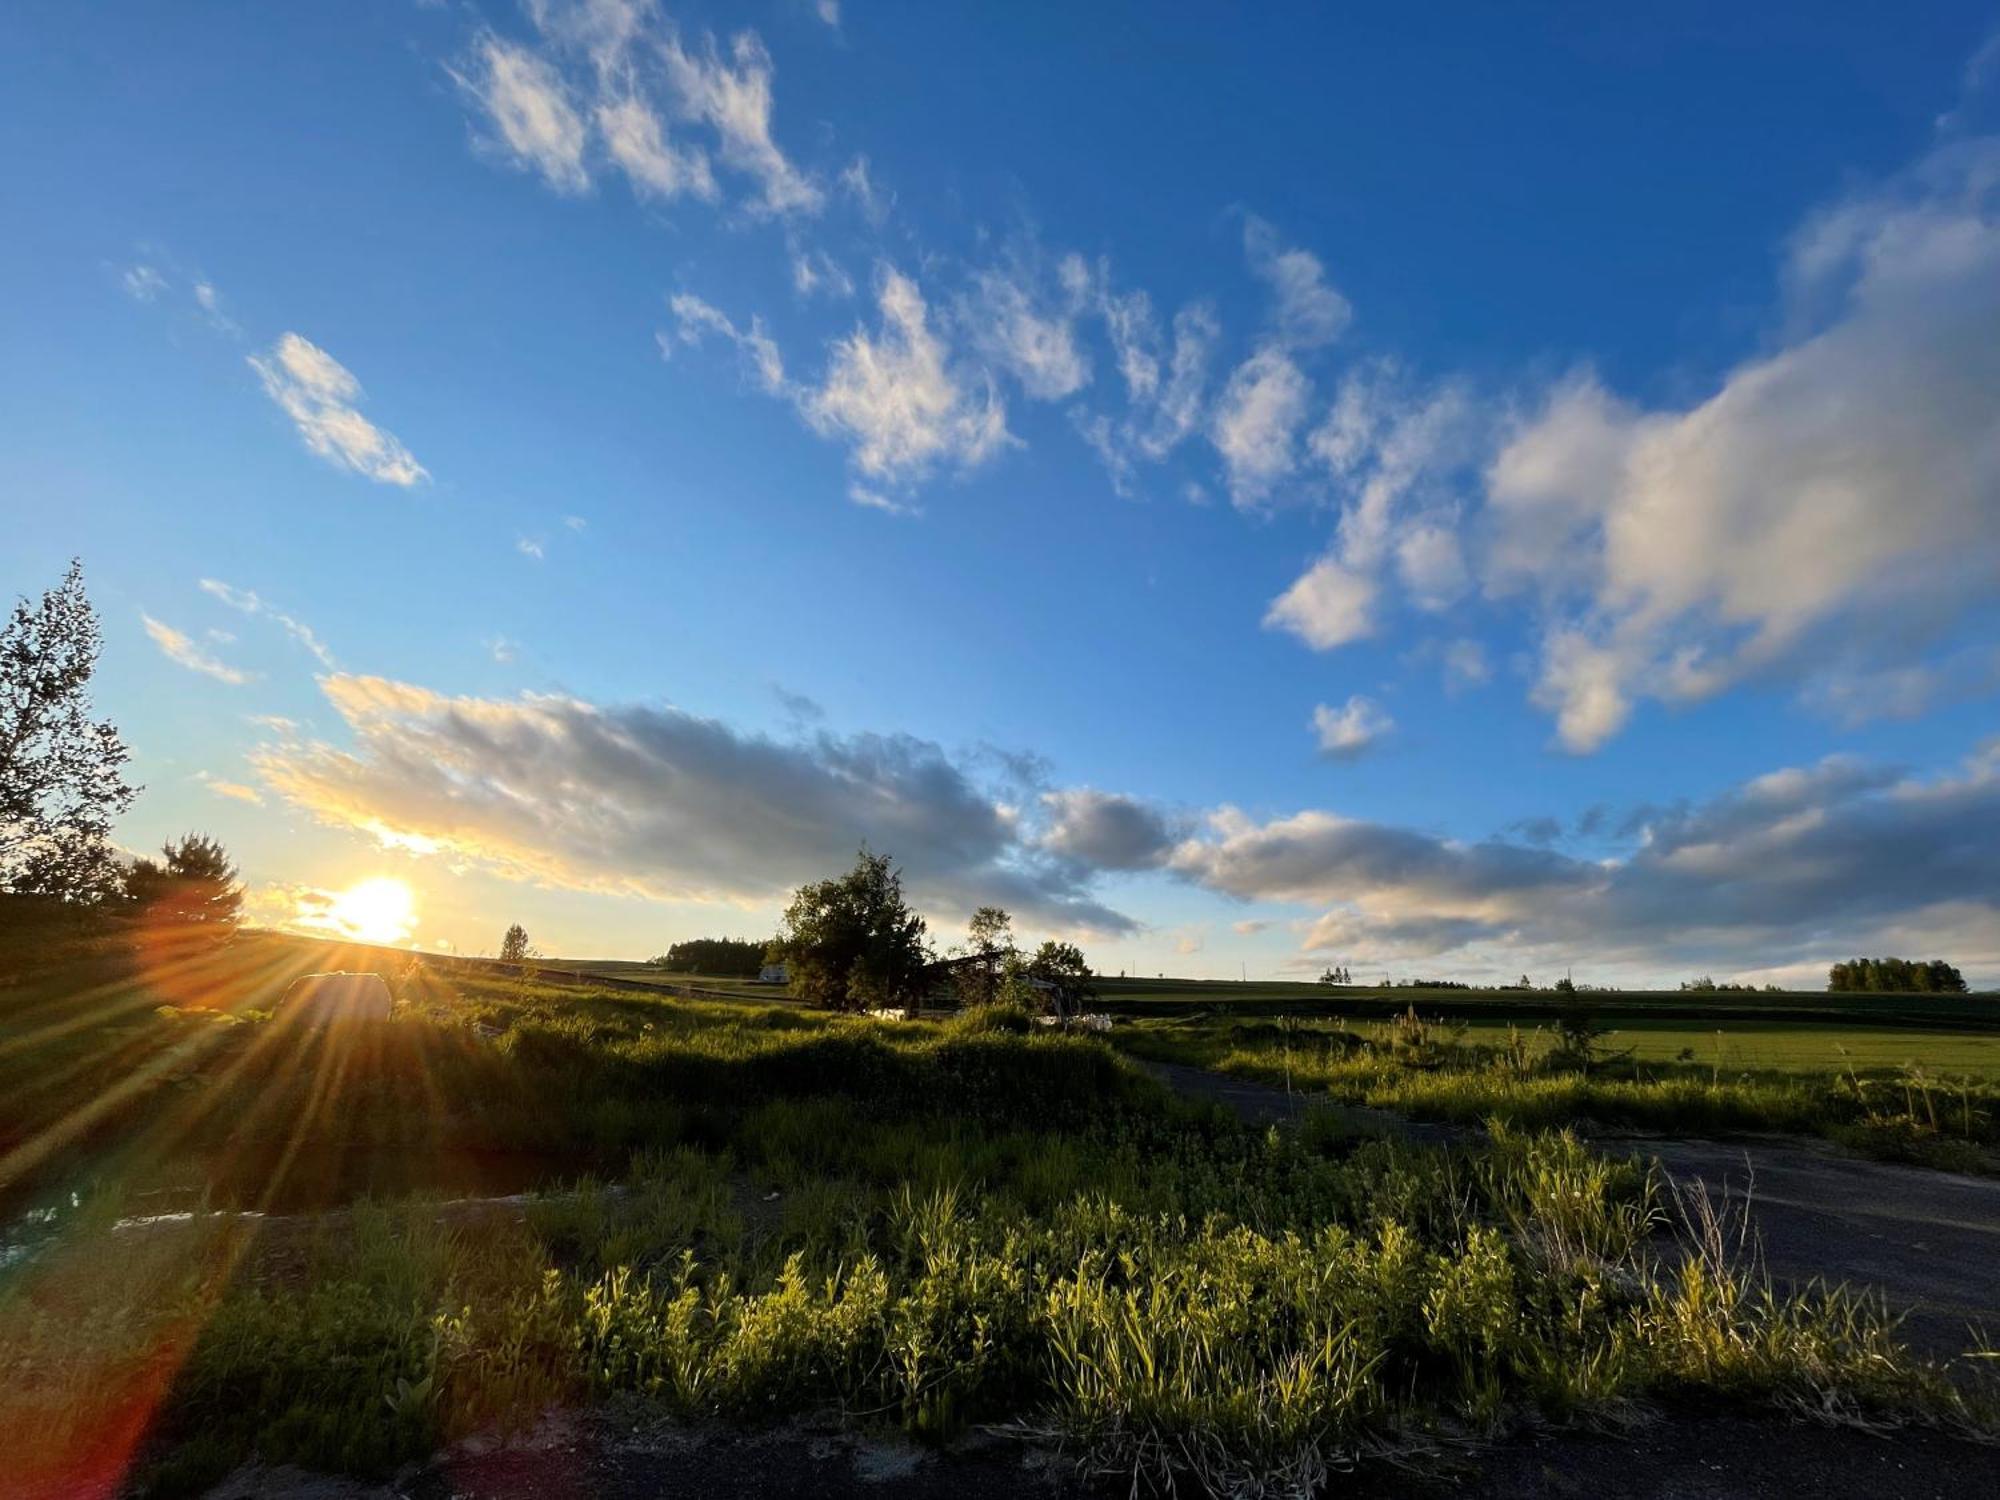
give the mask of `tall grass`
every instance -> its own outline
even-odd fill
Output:
[[[524,1210],[413,1199],[288,1218],[221,1215],[113,1229],[137,1205],[111,1183],[74,1228],[0,1274],[0,1419],[15,1472],[52,1487],[109,1466],[161,1491],[199,1487],[247,1456],[380,1476],[468,1432],[528,1422],[550,1405],[635,1396],[688,1416],[753,1419],[820,1410],[937,1439],[980,1423],[1061,1439],[1095,1466],[1163,1483],[1190,1478],[1227,1490],[1304,1494],[1336,1468],[1524,1422],[1598,1419],[1650,1400],[1727,1399],[1855,1422],[1990,1424],[1985,1407],[1897,1345],[1883,1309],[1835,1291],[1782,1299],[1734,1248],[1675,1211],[1646,1172],[1593,1154],[1568,1133],[1502,1128],[1476,1147],[1444,1150],[1351,1140],[1318,1124],[1280,1135],[1175,1102],[1094,1040],[1019,1035],[991,1018],[946,1026],[835,1021],[783,1010],[595,997],[497,983],[411,997],[409,1018],[346,1058],[260,1045],[267,1022],[248,1019],[187,1085],[171,1133],[142,1132],[132,1144],[159,1157],[239,1131],[296,1147],[293,1162],[379,1140],[423,1150],[531,1142],[576,1164],[568,1182]]]
[[[1778,1132],[1819,1135],[1872,1155],[1961,1170],[1993,1170],[2000,1138],[2000,1090],[1979,1080],[1937,1078],[1909,1068],[1887,1077],[1856,1072],[1725,1074],[1703,1063],[1637,1064],[1615,1053],[1592,1060],[1562,1046],[1552,1033],[1513,1031],[1499,1044],[1468,1043],[1463,1029],[1424,1020],[1412,1012],[1396,1021],[1358,1025],[1184,1023],[1131,1029],[1121,1040],[1129,1050],[1413,1116],[1474,1126],[1494,1118],[1522,1128],[1553,1129],[1580,1122],[1666,1134],[1707,1135]]]

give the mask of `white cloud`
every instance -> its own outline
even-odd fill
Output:
[[[524,536],[519,536],[515,545],[517,552],[526,557],[539,562],[545,559],[546,551],[545,544],[541,539]]]
[[[874,182],[870,160],[864,155],[856,155],[839,176],[839,186],[854,199],[864,218],[872,225],[881,226],[894,204],[894,195],[884,191]]]
[[[1974,972],[2000,970],[2000,745],[1972,754],[1958,772],[1924,779],[1840,757],[1755,778],[1701,806],[1646,814],[1628,853],[1612,859],[1579,859],[1545,847],[1501,841],[1462,842],[1313,809],[1260,823],[1229,807],[1210,815],[1206,830],[1176,846],[1169,867],[1189,881],[1241,899],[1290,903],[1318,910],[1306,947],[1372,961],[1456,955],[1460,965],[1508,973],[1571,962],[1598,978],[1660,979],[1685,965],[1685,972],[1823,963],[1859,951],[1945,952]]]
[[[668,199],[684,195],[711,202],[720,196],[706,153],[696,148],[684,148],[669,140],[664,125],[652,106],[636,92],[600,101],[593,118],[612,158],[642,195]]]
[[[1072,307],[1057,305],[1030,285],[1030,271],[987,270],[975,274],[960,318],[971,344],[989,360],[1015,377],[1029,396],[1043,400],[1060,400],[1083,388],[1091,378],[1090,362],[1076,340]]]
[[[1434,611],[1444,610],[1464,595],[1468,586],[1467,570],[1456,532],[1441,524],[1429,521],[1406,530],[1396,545],[1397,564],[1405,589],[1422,608]]]
[[[429,478],[427,472],[396,437],[371,423],[356,407],[363,394],[355,377],[323,350],[296,333],[288,332],[264,355],[248,356],[267,393],[291,418],[310,451],[378,482],[410,487]]]
[[[1455,692],[1485,683],[1490,679],[1492,671],[1484,645],[1475,638],[1462,637],[1449,642],[1443,649],[1442,656],[1447,692]]]
[[[746,31],[734,37],[726,60],[709,37],[691,50],[671,31],[657,43],[671,85],[684,114],[707,122],[717,133],[722,162],[760,182],[762,210],[778,214],[817,212],[824,202],[823,191],[787,159],[772,137],[774,69],[768,52],[756,33]]]
[[[205,578],[199,581],[199,588],[229,607],[247,615],[268,618],[278,625],[304,648],[323,666],[330,668],[336,666],[332,652],[309,626],[286,612],[272,606],[253,591],[237,589],[222,581]]]
[[[921,507],[891,497],[878,490],[857,482],[850,485],[847,492],[851,502],[863,508],[876,510],[896,517],[913,518],[923,515]]]
[[[563,525],[572,532],[582,532],[588,527],[588,521],[582,515],[568,514],[562,517]]]
[[[195,777],[197,781],[217,796],[260,807],[265,803],[262,794],[255,788],[236,782],[214,776],[206,772],[198,772]]]
[[[697,348],[705,335],[715,334],[736,345],[761,389],[769,395],[786,396],[793,393],[785,375],[782,353],[766,332],[760,317],[753,316],[748,330],[739,330],[728,316],[696,295],[681,293],[668,299],[677,323],[676,338],[684,345]],[[671,347],[663,338],[661,344],[662,354],[670,357]]]
[[[837,298],[851,297],[856,289],[850,275],[823,250],[805,248],[795,245],[791,248],[791,268],[794,288],[803,297],[822,294]]]
[[[814,0],[814,10],[819,19],[829,27],[838,30],[841,20],[841,11],[840,0]]]
[[[1710,398],[1684,410],[1640,411],[1618,400],[1587,375],[1564,383],[1523,423],[1491,466],[1488,489],[1494,535],[1486,578],[1495,593],[1530,586],[1568,602],[1547,632],[1537,700],[1557,713],[1564,743],[1589,750],[1617,731],[1635,698],[1700,699],[1753,677],[1809,675],[1831,641],[1873,644],[1881,668],[1900,667],[1967,609],[1991,601],[2000,555],[2000,141],[1943,148],[1889,188],[1834,207],[1795,236],[1786,273],[1795,330],[1783,345],[1734,369]]]
[[[232,686],[241,686],[252,680],[250,674],[228,665],[207,652],[186,634],[142,612],[142,623],[149,637],[168,659],[183,667]]]
[[[1285,349],[1310,350],[1334,341],[1351,318],[1352,309],[1346,298],[1325,281],[1323,263],[1309,251],[1284,246],[1273,226],[1253,215],[1245,219],[1244,246],[1251,270],[1270,285],[1273,293],[1272,339]]]
[[[807,734],[793,741],[752,735],[678,709],[648,705],[600,706],[561,696],[529,694],[510,699],[452,697],[385,679],[335,675],[322,688],[352,737],[352,748],[291,740],[261,747],[251,759],[267,789],[319,820],[400,847],[557,888],[740,904],[777,903],[803,880],[848,867],[861,843],[896,857],[919,905],[956,915],[991,901],[1045,927],[1124,932],[1134,925],[1090,896],[1087,875],[1024,840],[1016,818],[936,745],[906,736]]]
[[[1296,469],[1297,435],[1311,396],[1311,384],[1288,354],[1276,346],[1260,349],[1233,372],[1219,399],[1210,430],[1211,441],[1223,458],[1232,499],[1239,507],[1256,505]]]
[[[1372,577],[1349,569],[1335,558],[1325,557],[1314,563],[1269,608],[1263,620],[1265,627],[1287,629],[1317,650],[1328,650],[1368,636],[1374,629],[1373,610],[1378,588]]]
[[[485,112],[492,132],[488,142],[512,164],[533,171],[558,192],[581,192],[591,184],[585,160],[586,128],[560,72],[537,53],[487,32],[476,40],[468,69],[453,76]]]
[[[1338,708],[1323,704],[1316,706],[1310,723],[1322,753],[1331,758],[1354,759],[1374,746],[1394,728],[1394,720],[1376,701],[1356,693]]]
[[[141,302],[152,302],[167,286],[166,278],[154,267],[143,263],[134,265],[122,273],[121,282],[128,295]]]
[[[972,469],[1008,442],[1004,403],[989,383],[953,372],[945,343],[929,326],[925,301],[916,283],[897,270],[884,267],[879,296],[882,323],[878,334],[861,327],[836,343],[823,384],[802,394],[802,409],[818,431],[843,435],[851,442],[855,466],[873,479],[895,482],[921,480],[941,461]]]

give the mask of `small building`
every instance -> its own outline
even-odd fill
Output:
[[[760,970],[756,982],[760,984],[777,985],[785,985],[789,983],[789,968],[786,962],[765,963]]]

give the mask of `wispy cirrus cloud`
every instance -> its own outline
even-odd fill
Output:
[[[289,635],[324,667],[333,668],[336,662],[331,650],[309,625],[266,601],[254,591],[236,588],[220,580],[205,578],[199,581],[199,588],[229,607],[246,615],[270,619]]]
[[[859,326],[835,344],[823,380],[800,395],[803,412],[819,432],[840,435],[849,443],[854,466],[867,478],[894,483],[922,480],[943,464],[969,470],[986,461],[1010,441],[1004,402],[988,377],[954,364],[946,340],[931,324],[925,299],[915,280],[885,265],[878,290],[879,327]]]
[[[229,665],[216,657],[183,632],[143,612],[141,618],[146,634],[169,660],[187,669],[232,686],[241,686],[252,680],[252,674]]]
[[[408,488],[428,480],[429,474],[397,437],[372,423],[357,407],[364,394],[357,379],[332,356],[297,333],[287,331],[266,354],[249,356],[248,362],[257,373],[267,394],[291,419],[309,450],[337,466],[375,481]]]

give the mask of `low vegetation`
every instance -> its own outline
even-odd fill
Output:
[[[1615,1421],[1652,1402],[1725,1401],[1871,1424],[1925,1422],[1986,1431],[1994,1417],[1976,1385],[1904,1353],[1882,1308],[1835,1289],[1782,1298],[1644,1168],[1598,1157],[1565,1132],[1500,1128],[1480,1146],[1448,1151],[1355,1140],[1323,1117],[1281,1136],[1173,1100],[1096,1040],[1031,1032],[1025,1013],[996,1005],[943,1022],[880,1022],[768,1005],[703,1004],[397,966],[400,1019],[366,1036],[297,1036],[258,1008],[285,945],[243,938],[236,959],[255,979],[204,970],[221,1012],[161,1005],[157,980],[140,974],[94,1001],[117,1025],[88,1045],[51,988],[8,998],[0,1099],[39,1064],[69,1079],[8,1106],[11,1149],[67,1131],[75,1159],[50,1149],[12,1191],[43,1210],[0,1278],[0,1428],[21,1436],[8,1461],[30,1480],[127,1469],[162,1492],[206,1484],[248,1455],[379,1476],[473,1430],[526,1423],[549,1406],[636,1397],[672,1413],[749,1420],[816,1411],[940,1440],[977,1423],[1060,1440],[1092,1464],[1141,1478],[1303,1494],[1330,1471],[1547,1422]],[[522,1210],[460,1201],[464,1163],[511,1163],[544,1190]],[[112,1071],[148,1082],[131,1110],[103,1112],[79,1134],[71,1108]],[[131,1222],[192,1203],[324,1212]],[[410,1188],[412,1162],[436,1166],[431,1195],[355,1202],[360,1188]]]
[[[2000,1089],[1990,1080],[1906,1066],[1894,1069],[1846,1067],[1819,1073],[1723,1069],[1721,1050],[1705,1061],[1690,1044],[1672,1061],[1638,1061],[1588,1008],[1578,1006],[1544,1026],[1481,1029],[1425,1017],[1413,1008],[1389,1021],[1231,1021],[1214,1017],[1138,1023],[1120,1033],[1121,1044],[1140,1055],[1191,1064],[1425,1119],[1543,1129],[1583,1123],[1677,1135],[1710,1135],[1778,1131],[1823,1136],[1869,1155],[1961,1170],[1993,1170],[2000,1141]]]

